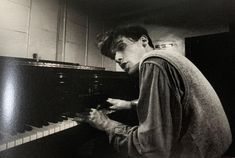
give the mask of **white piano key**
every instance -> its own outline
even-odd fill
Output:
[[[60,131],[60,127],[59,126],[55,128],[55,133],[59,132]]]
[[[74,121],[73,122],[74,126],[77,126],[78,124],[78,122]]]
[[[17,135],[13,137],[17,138],[21,138],[22,140],[22,144],[26,143],[30,141],[30,137],[31,133],[30,131],[25,131],[27,132],[17,134]]]
[[[49,123],[48,129],[49,135],[56,133],[55,130],[56,127],[58,127],[58,123]]]
[[[31,142],[30,141],[30,136],[25,136],[23,139],[23,143]]]
[[[69,124],[69,128],[72,128],[74,126],[73,122],[70,122]]]
[[[64,126],[64,129],[68,129],[69,127],[69,122],[66,122]]]
[[[15,146],[21,145],[23,142],[22,138],[20,138],[15,141]]]
[[[1,144],[0,145],[0,152],[14,147],[22,144],[27,143],[34,140],[42,138],[55,133],[68,129],[78,125],[79,124],[75,121],[73,121],[73,118],[68,118],[68,119],[58,123],[50,123],[49,121],[49,125],[45,126],[44,126],[41,128],[39,128],[31,126],[32,128],[32,130],[31,131],[27,131],[23,133],[20,133],[14,136],[8,135],[7,134],[2,142],[6,142]]]
[[[36,135],[37,135],[37,139],[44,137],[43,136],[43,132],[39,131],[38,131]]]
[[[47,130],[45,130],[44,129],[43,134],[44,137],[49,135],[49,131]]]
[[[55,132],[55,128],[53,128],[49,130],[49,134],[54,134]]]
[[[11,141],[7,143],[7,149],[13,148],[15,145],[15,141]]]
[[[60,126],[60,131],[63,131],[64,129],[64,124],[63,122]]]
[[[37,134],[32,134],[30,137],[31,142],[32,141],[37,139]]]

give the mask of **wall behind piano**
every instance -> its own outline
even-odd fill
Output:
[[[185,54],[185,50],[184,39],[188,37],[212,34],[224,32],[229,32],[229,25],[231,21],[231,17],[230,12],[234,13],[235,5],[229,1],[219,0],[210,0],[204,1],[190,0],[186,0],[176,1],[168,4],[160,1],[152,1],[148,0],[145,2],[152,6],[132,11],[127,11],[126,15],[122,12],[121,17],[117,15],[116,20],[113,16],[113,21],[114,25],[123,24],[137,24],[144,25],[148,29],[149,33],[152,38],[154,44],[163,43],[167,41],[174,42],[178,43],[179,51],[183,54]]]
[[[63,61],[68,62],[78,63],[85,65],[103,67],[110,70],[115,70],[115,63],[98,53],[98,50],[95,45],[95,35],[103,30],[103,25],[101,21],[96,20],[95,14],[89,14],[82,5],[75,5],[75,0],[0,0],[0,56],[8,56],[26,58],[32,58],[32,53],[37,53],[39,58],[39,59]]]
[[[225,32],[229,32],[231,29],[231,22],[235,23],[234,22],[234,14],[235,4],[230,1],[224,0],[209,0],[205,1],[191,0],[186,0],[168,1],[156,0],[136,1],[135,6],[134,4],[129,6],[125,2],[125,0],[118,0],[123,2],[123,9],[117,9],[116,5],[110,5],[108,10],[106,14],[109,12],[113,12],[110,17],[105,17],[107,22],[114,26],[121,24],[137,24],[144,25],[148,29],[149,33],[152,38],[155,45],[161,44],[167,42],[173,42],[177,44],[176,48],[183,54],[185,54],[185,38],[195,36],[205,35],[218,33]],[[131,0],[127,1],[131,3]]]

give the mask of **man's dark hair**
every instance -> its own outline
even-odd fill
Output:
[[[118,37],[124,37],[129,38],[135,41],[137,41],[139,40],[141,36],[145,35],[147,37],[149,46],[153,48],[154,48],[151,38],[150,38],[146,29],[140,26],[136,25],[137,26],[121,26],[117,27],[112,30],[101,35],[98,35],[97,38],[98,42],[98,46],[100,49],[102,54],[113,59],[115,58],[115,52],[111,52],[113,51],[111,49],[115,41]]]

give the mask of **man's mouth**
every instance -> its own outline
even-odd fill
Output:
[[[128,69],[127,64],[127,62],[123,62],[125,63],[120,64],[120,67],[124,70],[126,71]]]

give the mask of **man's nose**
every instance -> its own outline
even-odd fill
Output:
[[[117,52],[115,56],[115,61],[120,64],[121,62],[122,64],[123,59],[123,55]]]

